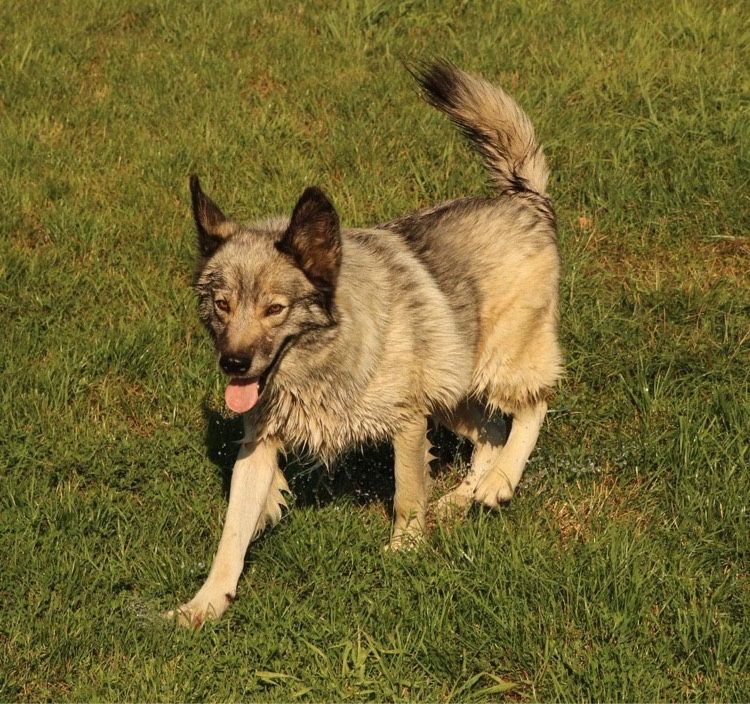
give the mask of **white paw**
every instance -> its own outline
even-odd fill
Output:
[[[203,595],[199,592],[191,601],[163,614],[164,618],[174,621],[180,626],[195,629],[200,629],[206,620],[218,620],[236,598],[232,593],[209,595]]]
[[[423,529],[416,523],[412,523],[406,528],[394,528],[390,542],[383,548],[387,552],[398,552],[410,550],[417,548],[425,541],[425,534]]]
[[[469,479],[465,479],[460,485],[444,495],[438,501],[435,506],[435,514],[439,521],[449,521],[463,518],[471,505],[474,491]]]
[[[496,509],[502,504],[510,501],[514,494],[515,489],[515,485],[505,473],[496,469],[491,469],[486,472],[478,482],[473,496],[474,500],[489,508]]]

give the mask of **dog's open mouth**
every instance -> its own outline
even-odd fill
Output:
[[[232,378],[226,388],[225,393],[225,401],[227,406],[233,411],[237,413],[243,413],[248,411],[253,408],[256,404],[265,384],[265,376],[257,378]]]
[[[243,413],[252,409],[257,403],[259,398],[263,392],[267,382],[276,370],[281,359],[294,336],[289,336],[284,340],[276,354],[264,372],[256,377],[232,377],[225,391],[225,402],[229,409],[237,413]]]

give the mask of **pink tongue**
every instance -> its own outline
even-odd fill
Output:
[[[233,411],[237,413],[242,413],[248,411],[257,403],[259,392],[259,385],[257,381],[249,381],[238,379],[232,379],[225,390],[225,401],[228,407]]]

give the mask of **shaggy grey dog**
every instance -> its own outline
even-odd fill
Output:
[[[496,188],[492,198],[469,197],[442,204],[370,229],[342,229],[334,206],[318,188],[307,188],[289,218],[244,226],[231,221],[203,192],[196,176],[190,179],[199,249],[197,284],[200,316],[214,340],[221,369],[229,376],[225,399],[229,408],[244,415],[246,435],[233,472],[226,523],[208,579],[192,600],[169,614],[187,625],[198,626],[207,618],[218,618],[233,600],[249,542],[266,526],[279,520],[287,484],[277,462],[277,452],[298,446],[328,461],[345,449],[375,441],[392,440],[395,451],[394,525],[390,548],[411,544],[423,535],[428,497],[427,426],[429,416],[475,443],[471,467],[466,479],[438,502],[438,513],[465,509],[473,500],[492,508],[512,498],[545,416],[548,396],[563,372],[557,331],[559,268],[554,211],[546,194],[548,170],[528,117],[506,92],[443,61],[413,71],[427,101],[450,117],[482,156]],[[493,414],[498,410],[513,417],[507,441]]]

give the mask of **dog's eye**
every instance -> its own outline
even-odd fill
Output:
[[[276,303],[269,306],[266,311],[266,316],[274,316],[280,314],[284,310],[286,306]]]
[[[229,303],[224,299],[215,299],[215,305],[217,309],[225,313],[229,312]]]

